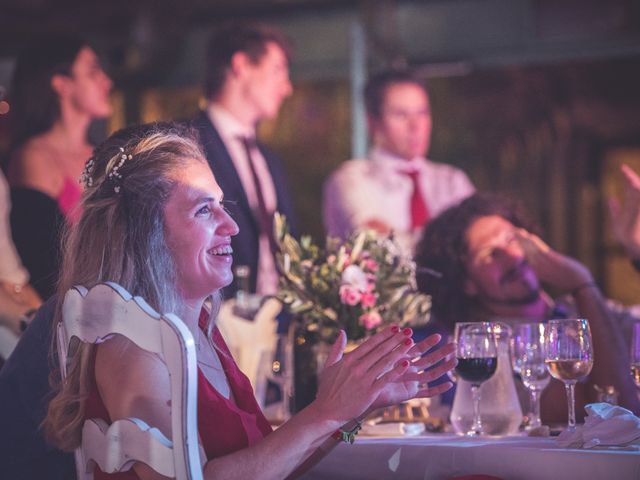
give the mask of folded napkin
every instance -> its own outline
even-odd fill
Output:
[[[364,423],[359,435],[368,436],[404,436],[402,435],[411,436],[418,435],[425,432],[425,425],[421,422],[395,422],[391,423]]]
[[[606,403],[596,403],[585,406],[587,414],[584,425],[579,426],[573,431],[564,430],[557,439],[557,444],[562,447],[583,448],[591,448],[599,446],[617,446],[640,445],[640,418],[636,417],[632,412],[624,408]]]
[[[264,388],[266,384],[265,367],[270,370],[277,341],[277,322],[276,317],[282,308],[280,302],[272,298],[265,301],[255,315],[253,322],[235,314],[236,303],[234,299],[223,302],[217,317],[216,324],[239,368],[249,379],[259,402],[264,401]]]

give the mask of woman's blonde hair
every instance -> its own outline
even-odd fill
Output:
[[[115,133],[95,150],[93,157],[88,161],[82,177],[86,187],[81,204],[82,213],[78,223],[68,229],[63,238],[63,259],[58,288],[58,303],[54,323],[60,322],[62,301],[66,292],[75,285],[82,285],[88,288],[105,281],[114,281],[134,295],[142,297],[156,310],[163,313],[179,311],[175,266],[166,242],[164,228],[164,207],[173,189],[172,172],[192,161],[206,162],[195,132],[187,127],[172,123],[157,123],[125,128]],[[82,344],[68,357],[67,378],[61,382],[59,371],[55,370],[50,379],[55,393],[49,405],[47,416],[43,424],[47,440],[62,450],[71,451],[79,445],[90,381],[94,374],[92,369],[93,345]],[[214,299],[214,308],[219,300]]]

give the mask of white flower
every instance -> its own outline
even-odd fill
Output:
[[[359,266],[351,264],[343,272],[341,277],[341,281],[342,285],[350,285],[354,287],[358,290],[362,292],[366,291],[368,284],[367,276]]]

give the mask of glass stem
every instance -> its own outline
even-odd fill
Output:
[[[531,416],[529,424],[531,428],[536,428],[541,426],[540,409],[540,392],[536,389],[530,389],[530,400]]]
[[[568,430],[572,431],[576,429],[575,408],[575,381],[570,381],[565,383],[566,393],[567,393],[568,411]]]
[[[482,429],[480,413],[480,402],[481,398],[480,389],[480,385],[471,384],[471,389],[473,405],[473,424],[469,433],[469,435],[479,435],[482,433]]]

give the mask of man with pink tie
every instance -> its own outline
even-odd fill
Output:
[[[373,145],[367,159],[356,159],[345,162],[328,180],[324,186],[323,211],[325,226],[329,235],[343,237],[355,230],[370,228],[384,234],[393,233],[406,253],[411,254],[423,227],[443,210],[474,193],[474,187],[464,172],[450,165],[432,162],[425,157],[429,149],[432,121],[429,98],[423,83],[409,71],[387,71],[371,77],[365,90],[368,123]]]

